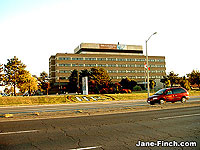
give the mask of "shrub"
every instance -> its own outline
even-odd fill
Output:
[[[133,86],[133,91],[141,91],[143,89],[139,86],[137,84],[134,88]]]
[[[99,91],[100,93],[101,94],[108,94],[109,89],[107,88],[103,88]]]
[[[123,89],[119,92],[122,93],[131,93],[131,90],[129,89]]]

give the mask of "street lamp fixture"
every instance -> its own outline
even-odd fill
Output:
[[[147,84],[148,98],[150,96],[150,92],[149,79],[149,71],[148,58],[147,47],[147,43],[153,35],[157,34],[157,32],[154,32],[146,41],[146,58],[147,72]]]

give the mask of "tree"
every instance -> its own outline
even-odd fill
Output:
[[[48,95],[48,89],[50,88],[49,85],[50,85],[49,82],[48,74],[44,71],[41,73],[40,72],[40,77],[38,77],[40,91],[42,92],[46,92]]]
[[[170,75],[167,75],[168,80],[170,80],[171,87],[173,87],[174,84],[178,84],[179,83],[179,79],[178,74],[176,74],[172,71],[168,74]]]
[[[165,85],[165,87],[170,87],[171,86],[171,82],[170,81],[167,77],[168,76],[164,76],[162,77],[164,78],[159,81]]]
[[[163,79],[160,80],[161,82],[165,84],[166,87],[173,87],[174,84],[179,84],[180,77],[179,79],[178,74],[176,74],[172,71],[168,74],[170,75],[164,76],[163,75]]]
[[[8,59],[8,61],[6,65],[4,65],[4,72],[5,72],[3,80],[4,80],[5,84],[9,84],[14,87],[14,96],[16,96],[16,87],[17,85],[20,81],[20,77],[22,77],[26,72],[25,67],[26,69],[26,65],[25,65],[19,60],[18,59],[15,55],[14,58],[10,59]]]
[[[194,70],[189,74],[187,74],[188,79],[189,81],[192,85],[197,84],[199,87],[200,89],[200,72],[198,70]]]
[[[90,75],[90,80],[93,80],[94,84],[95,84],[99,91],[103,88],[109,88],[110,83],[111,85],[111,80],[109,75],[108,75],[107,71],[106,71],[102,68],[91,68]]]
[[[0,85],[3,80],[4,76],[3,71],[4,69],[2,63],[0,66]]]
[[[181,87],[183,87],[188,90],[191,90],[190,85],[190,83],[188,79],[187,80],[185,76],[180,78],[180,83]]]
[[[123,89],[128,89],[133,90],[133,86],[134,88],[137,84],[137,82],[128,78],[127,76],[125,79],[123,79],[119,82]]]
[[[29,94],[30,95],[37,90],[38,90],[38,82],[36,78],[32,76],[29,72],[25,72],[27,73],[22,76],[24,77],[19,78],[22,80],[20,81],[22,82],[18,83],[18,87],[22,93],[26,92],[27,90]]]
[[[155,85],[156,87],[156,82],[154,80],[150,80],[150,88],[153,89],[154,89]]]
[[[68,88],[70,93],[73,93],[78,91],[78,72],[75,68],[75,71],[74,69],[69,77],[68,76],[69,82],[68,87],[70,88]]]
[[[77,70],[73,70],[71,74],[68,79],[69,79],[68,90],[70,92],[76,92],[78,91],[78,79],[79,81],[79,86],[80,88],[82,84],[82,77],[88,76],[88,82],[89,92],[92,93],[99,93],[100,90],[104,88],[110,89],[109,88],[111,84],[111,81],[109,76],[107,72],[102,68],[91,68],[90,70],[84,69],[86,70],[81,70],[80,74],[79,72],[79,78],[78,76],[78,72]],[[79,89],[80,90],[81,88]]]

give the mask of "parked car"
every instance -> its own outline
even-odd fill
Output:
[[[189,94],[187,90],[181,87],[176,87],[172,88],[165,88],[158,91],[153,95],[151,96],[147,99],[147,103],[151,104],[152,105],[156,103],[158,103],[162,104],[166,102],[172,102],[181,101],[182,103],[187,102],[185,101],[189,99]]]

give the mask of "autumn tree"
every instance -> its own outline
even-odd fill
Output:
[[[16,95],[16,87],[20,81],[20,77],[22,77],[24,73],[26,73],[25,67],[26,69],[26,65],[25,65],[15,56],[14,58],[8,59],[7,65],[6,63],[4,66],[4,73],[5,71],[4,78],[3,77],[5,84],[8,84],[14,87],[14,95]]]
[[[156,84],[157,83],[153,80],[150,80],[150,88],[153,89],[155,88]]]
[[[29,94],[30,95],[36,91],[37,89],[38,91],[38,83],[37,78],[33,77],[27,70],[27,72],[22,75],[21,75],[20,79],[20,83],[19,81],[17,88],[18,87],[22,93],[26,92],[27,90]]]
[[[102,68],[91,68],[90,73],[90,80],[94,85],[95,83],[97,89],[95,89],[100,91],[102,88],[109,88],[110,83],[111,85],[111,80],[109,75],[108,75],[107,71]]]

